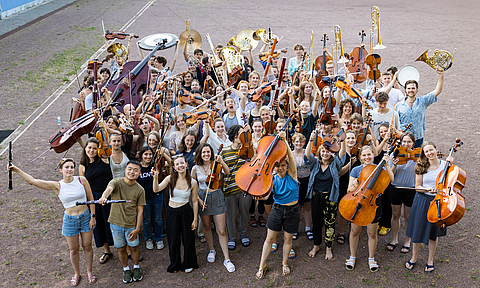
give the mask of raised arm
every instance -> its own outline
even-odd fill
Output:
[[[166,188],[170,182],[171,177],[169,175],[163,179],[163,180],[160,184],[158,179],[159,173],[156,169],[152,168],[152,172],[151,170],[154,179],[153,180],[153,192],[156,193],[160,192]]]
[[[438,78],[435,90],[433,91],[436,98],[443,90],[444,80],[444,70],[441,68],[437,68],[436,70],[439,75]]]
[[[39,179],[37,179],[28,174],[24,172],[19,168],[13,165],[9,165],[11,166],[7,166],[8,170],[12,170],[13,171],[29,184],[41,189],[50,190],[54,191],[58,196],[60,187],[58,182],[52,181],[47,181]]]

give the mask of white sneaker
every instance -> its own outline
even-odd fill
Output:
[[[207,261],[211,263],[215,262],[215,258],[216,252],[213,250],[211,250],[208,255],[207,257]]]
[[[160,250],[164,248],[164,242],[162,241],[158,241],[156,244],[157,249]]]
[[[153,240],[147,240],[146,243],[146,249],[151,250],[153,250],[154,249]]]
[[[235,271],[235,267],[233,263],[230,260],[230,259],[224,261],[224,266],[226,267],[227,271],[231,273]]]

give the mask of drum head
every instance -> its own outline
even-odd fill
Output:
[[[155,34],[147,36],[142,39],[139,44],[139,47],[144,50],[149,50],[149,51],[153,50],[156,46],[158,42],[162,42],[164,40],[162,39],[167,39],[167,42],[164,49],[166,49],[172,47],[177,43],[178,39],[177,35],[166,33],[158,33],[160,34]]]
[[[405,87],[405,83],[409,80],[415,80],[418,84],[420,77],[420,75],[418,71],[414,66],[408,65],[403,67],[399,70],[397,75],[397,79],[399,83],[402,87]]]

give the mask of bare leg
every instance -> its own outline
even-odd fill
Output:
[[[407,229],[408,225],[409,215],[411,208],[411,207],[404,206],[404,212],[405,226],[405,230]],[[411,242],[411,238],[407,236],[404,242],[404,246],[409,247]]]
[[[122,247],[117,249],[117,253],[120,261],[122,265],[122,267],[127,267],[128,265],[128,256],[126,248],[128,246],[126,245]]]
[[[434,240],[429,240],[429,252],[427,264],[430,265],[434,265],[434,256],[438,241],[438,237],[437,240],[433,241]],[[427,270],[425,270],[426,272],[431,271],[435,268],[431,268]]]
[[[110,247],[106,242],[103,246],[105,254],[106,253],[112,253]]]
[[[340,235],[344,235],[345,234],[344,230],[345,232],[346,224],[347,222],[345,218],[343,218],[339,212],[339,217],[337,218],[338,220],[339,229],[339,233]]]
[[[305,226],[308,227],[312,227],[311,209],[311,207],[310,202],[304,202],[302,206],[303,208],[304,215],[305,221]]]
[[[140,252],[138,246],[133,247],[127,246],[130,247],[131,252],[132,252],[131,256],[133,261],[134,261],[134,265],[139,265],[140,256]]]
[[[418,254],[421,244],[422,243],[411,243],[413,244],[412,247],[412,256],[410,260],[411,263],[416,263]]]
[[[205,237],[210,250],[214,250],[213,239],[213,237],[210,226],[212,220],[212,216],[208,215],[200,215],[201,217],[203,226],[204,234]]]
[[[314,245],[313,247],[308,254],[308,256],[313,257],[311,258],[315,257],[316,253],[320,250],[319,245]]]
[[[92,242],[93,233],[92,231],[84,233],[80,233],[80,235],[82,239],[82,246],[84,251],[84,255],[87,268],[87,272],[88,276],[92,276],[93,275],[92,268],[93,255]]]
[[[326,247],[326,251],[325,258],[327,260],[331,260],[333,257],[333,255],[331,247]]]
[[[373,223],[375,224],[371,224],[367,225],[368,242],[369,252],[369,258],[374,258],[375,253],[377,244],[377,235],[378,223]]]
[[[282,264],[285,265],[287,265],[288,257],[289,257],[290,251],[292,248],[292,246],[293,234],[288,233],[284,231],[284,235],[283,254],[283,260]]]
[[[259,268],[262,268],[266,266],[266,262],[268,257],[270,253],[270,250],[272,245],[276,240],[278,233],[269,229],[267,229],[267,234],[262,250],[261,260],[260,263]],[[288,259],[288,254],[287,257]]]
[[[75,236],[65,237],[67,241],[69,247],[70,255],[70,259],[75,273],[75,277],[77,280],[80,276],[79,263],[79,234]]]
[[[216,231],[218,235],[219,239],[219,243],[222,249],[224,256],[225,260],[229,260],[229,252],[227,242],[228,242],[226,232],[226,224],[225,213],[221,213],[223,214],[215,215],[213,216],[213,220],[215,224]]]
[[[392,244],[396,244],[400,241],[398,241],[398,237],[400,225],[400,221],[401,211],[402,205],[393,205],[392,203],[392,216],[391,220],[392,234],[392,239],[390,243]]]
[[[349,240],[350,252],[350,256],[352,257],[356,257],[356,252],[358,244],[359,238],[360,233],[362,229],[362,226],[359,226],[353,223],[351,225]]]
[[[272,209],[272,205],[266,205],[265,203],[264,207],[265,205],[265,210],[267,214],[267,219],[268,217],[269,216]]]

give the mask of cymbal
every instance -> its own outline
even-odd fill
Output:
[[[192,29],[190,29],[190,34],[192,39],[189,40],[186,47],[187,53],[193,53],[195,49],[201,48],[200,47],[202,43],[202,38],[200,34],[196,31]],[[179,43],[183,50],[188,37],[188,32],[185,30],[180,34],[179,39]]]

